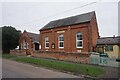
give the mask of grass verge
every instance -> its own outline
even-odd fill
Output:
[[[17,58],[17,56],[15,55],[6,54],[2,54],[2,58],[12,59],[13,58]]]
[[[62,62],[51,60],[37,58],[27,57],[19,57],[12,55],[3,55],[3,58],[7,58],[22,62],[27,63],[33,64],[38,66],[42,66],[55,69],[62,71],[66,71],[71,72],[75,74],[80,74],[89,75],[93,77],[97,77],[104,73],[104,70],[96,66],[93,66],[81,64],[74,64]]]

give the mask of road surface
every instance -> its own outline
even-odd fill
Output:
[[[14,61],[5,59],[2,59],[2,64],[3,62],[2,69],[2,77],[5,78],[82,78],[79,76],[77,76],[69,74],[56,71],[47,69],[42,67],[37,67],[27,64]]]

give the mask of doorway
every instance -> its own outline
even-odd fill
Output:
[[[35,47],[35,50],[39,50],[39,43],[34,43]]]

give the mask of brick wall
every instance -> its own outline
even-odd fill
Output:
[[[81,63],[90,64],[90,54],[86,53],[71,53],[59,52],[45,51],[33,51],[31,55],[31,56],[36,57],[47,58],[61,60],[73,62]],[[26,55],[26,50],[10,50],[10,54],[15,55],[26,56],[27,54]]]
[[[78,52],[76,51],[81,50],[81,52],[87,52],[90,50],[87,48],[93,47],[88,45],[92,42],[88,39],[93,37],[90,37],[90,34],[88,33],[88,29],[89,23],[84,23],[86,24],[81,24],[69,26],[58,28],[56,28],[54,29],[41,31],[40,35],[41,43],[41,50],[57,51],[60,52],[58,51],[67,52]],[[83,48],[78,48],[80,49],[76,48],[76,34],[77,32],[81,32],[83,35]],[[59,34],[63,34],[64,36],[64,48],[62,49],[58,48],[58,38]],[[45,49],[45,37],[48,36],[49,38],[49,49]],[[51,46],[52,43],[56,44],[55,45],[55,49],[52,49]],[[57,33],[60,31],[65,31],[62,33]]]
[[[92,32],[91,30],[92,35],[91,33],[92,39],[91,37],[92,41],[92,46],[93,46],[91,49],[93,50],[93,47],[94,47],[95,49],[96,45],[97,42],[96,42],[99,37],[99,33],[98,26],[96,18],[96,16],[93,16],[92,21],[91,19],[90,25]]]
[[[68,52],[79,52],[77,51],[86,52],[92,52],[94,48],[96,45],[97,38],[99,37],[98,27],[97,25],[96,16],[93,16],[92,20],[89,22],[78,24],[69,26],[65,26],[52,29],[46,30],[44,30],[40,31],[40,38],[41,46],[41,50],[55,51]],[[77,32],[81,32],[83,35],[83,48],[76,48],[76,34]],[[59,34],[63,34],[64,38],[64,48],[62,49],[58,48],[58,38]],[[49,49],[45,49],[45,37],[48,36],[49,38]],[[55,49],[52,49],[51,46],[52,43],[56,44],[55,45]],[[61,33],[57,33],[60,31],[65,31]]]
[[[25,49],[21,49],[21,43],[23,43],[26,39],[26,41],[29,45],[28,44],[28,49],[29,53],[32,52],[33,46],[31,38],[29,37],[26,31],[25,30],[19,40],[19,48],[20,50],[24,50]]]
[[[10,50],[10,54],[15,55],[19,55],[26,56],[26,50]]]
[[[50,52],[42,51],[44,52],[38,51],[37,51],[33,52],[33,54],[31,56],[35,57],[48,58],[60,60],[68,61],[72,62],[76,62],[81,63],[90,64],[90,54],[86,53],[68,53],[60,52],[56,52],[52,53],[54,52]]]

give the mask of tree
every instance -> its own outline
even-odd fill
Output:
[[[21,37],[21,31],[20,30],[16,30],[14,27],[10,26],[3,26],[2,29],[2,49],[3,53],[10,53],[11,48],[12,49],[14,49],[18,46],[20,35]]]

